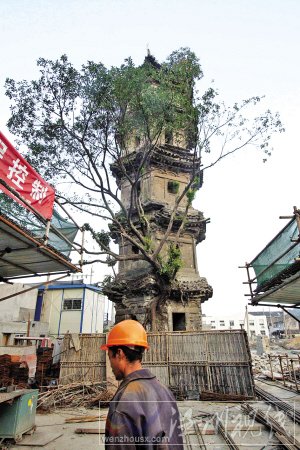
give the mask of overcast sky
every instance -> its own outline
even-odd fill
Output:
[[[17,79],[32,79],[38,76],[35,61],[40,57],[55,59],[65,52],[78,69],[87,60],[101,61],[108,66],[121,64],[126,57],[131,56],[136,64],[142,63],[148,46],[159,62],[163,60],[173,51],[181,47],[190,47],[200,59],[205,77],[203,83],[208,86],[212,79],[226,102],[231,103],[255,95],[266,95],[265,107],[280,113],[287,132],[273,139],[274,154],[266,164],[262,164],[262,155],[250,149],[226,160],[205,173],[204,184],[194,205],[212,220],[207,227],[207,240],[198,246],[198,263],[201,276],[205,276],[214,289],[214,296],[202,309],[207,314],[243,313],[247,300],[243,293],[248,293],[247,287],[241,283],[246,280],[246,272],[237,268],[253,258],[286,223],[278,216],[291,214],[293,205],[300,207],[298,182],[300,157],[299,152],[300,71],[299,54],[300,32],[300,0],[159,0],[0,0],[0,31],[1,53],[0,88],[0,129],[7,134],[6,123],[9,117],[9,104],[4,94],[4,82],[6,77]]]

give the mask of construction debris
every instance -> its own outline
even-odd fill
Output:
[[[286,448],[290,450],[295,450],[300,448],[300,442],[297,441],[297,439],[284,429],[275,419],[258,408],[254,408],[248,404],[242,404],[241,406],[243,410],[257,421],[261,422],[267,427],[274,432],[276,436],[284,446]]]
[[[268,354],[264,354],[260,356],[255,354],[252,354],[252,365],[253,373],[256,374],[260,374],[266,371],[270,370],[270,358]],[[280,373],[280,369],[279,360],[277,361],[274,360],[274,363],[272,360],[273,367],[272,367],[274,372]]]
[[[41,410],[48,411],[54,408],[69,408],[84,407],[88,408],[101,405],[101,406],[106,407],[113,396],[113,392],[107,389],[107,383],[82,382],[80,383],[73,383],[66,385],[61,385],[50,387],[46,392],[42,392],[39,394],[37,407]]]
[[[262,370],[261,373],[264,377],[274,380],[283,380],[283,375],[278,372],[272,372],[269,370]]]
[[[38,384],[41,385],[45,384],[45,380],[49,377],[52,364],[52,356],[53,350],[54,349],[45,347],[45,348],[42,347],[37,349],[37,364],[35,378]]]
[[[217,426],[218,431],[222,436],[226,442],[229,449],[234,450],[239,450],[239,447],[234,440],[231,434],[227,431],[225,426],[222,421],[218,415],[214,416],[214,421],[216,428]]]

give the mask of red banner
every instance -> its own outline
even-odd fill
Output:
[[[7,185],[19,194],[19,196],[29,203],[38,213],[46,219],[51,219],[53,211],[53,207],[55,195],[55,191],[28,163],[5,137],[0,131],[0,178],[7,183]],[[0,184],[0,189],[15,200],[19,202],[22,206],[26,206],[15,196],[10,191]]]

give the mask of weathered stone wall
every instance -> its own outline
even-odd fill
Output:
[[[141,196],[141,202],[143,203],[149,201],[165,203],[174,206],[176,198],[182,193],[189,180],[188,174],[182,173],[176,173],[155,169],[143,176],[140,182]],[[127,179],[121,183],[121,199],[125,206],[125,207],[129,207],[131,194],[131,186]],[[175,182],[179,184],[178,192],[173,193],[168,190],[168,182]],[[185,208],[187,203],[187,198],[183,197],[179,207]]]
[[[196,300],[192,300],[183,304],[178,302],[173,301],[169,301],[167,305],[168,313],[168,330],[174,330],[173,315],[175,313],[184,313],[186,320],[186,330],[191,331],[202,330],[202,322],[201,318],[202,314],[201,309],[201,303],[200,299]]]
[[[187,234],[185,234],[178,239],[178,244],[181,251],[183,265],[179,271],[179,275],[193,276],[194,274],[198,274],[194,238]],[[151,267],[147,261],[141,260],[137,261],[131,260],[130,260],[119,263],[119,274],[130,274],[131,272],[146,269]],[[123,239],[119,246],[119,253],[122,255],[129,255],[134,254],[136,250],[132,244],[124,240]],[[166,244],[163,247],[161,253],[162,258],[167,257],[168,244],[176,239],[175,233],[171,233]],[[152,233],[152,239],[156,246],[160,242],[164,235],[159,231]]]

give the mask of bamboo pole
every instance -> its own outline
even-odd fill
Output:
[[[282,362],[282,358],[281,355],[278,355],[280,366],[283,379],[284,386],[286,386],[285,378],[283,370]]]
[[[295,371],[293,359],[290,360],[291,364],[291,367],[293,372],[294,380],[296,387],[297,392],[299,392],[297,380],[296,376],[296,372]]]
[[[273,382],[274,380],[273,368],[272,363],[272,358],[270,354],[268,354],[270,365],[270,369]]]

